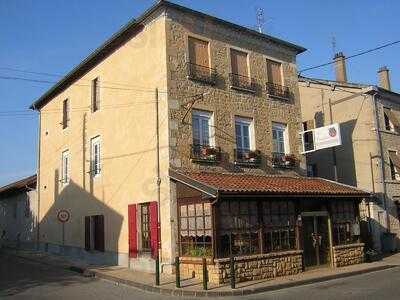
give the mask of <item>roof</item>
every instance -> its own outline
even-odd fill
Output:
[[[303,76],[299,76],[299,81],[302,82],[309,82],[319,84],[327,85],[331,86],[333,85],[343,87],[353,88],[357,88],[361,89],[369,87],[374,85],[363,84],[359,83],[345,82],[341,82],[333,80],[329,80],[317,78],[307,77]]]
[[[37,178],[36,174],[31,176],[27,177],[1,187],[0,188],[0,197],[6,195],[23,190],[24,190],[28,188],[36,188]]]
[[[60,93],[72,83],[90,70],[94,66],[100,62],[114,50],[131,37],[135,33],[142,29],[146,20],[155,12],[162,7],[175,9],[185,13],[196,15],[234,28],[240,31],[283,45],[296,51],[298,54],[307,50],[300,46],[254,30],[218,18],[168,1],[160,0],[147,10],[140,16],[136,19],[132,19],[123,27],[99,47],[96,49],[79,64],[75,67],[38,99],[31,104],[30,109],[39,109],[54,97]]]
[[[221,173],[199,172],[191,172],[181,173],[170,169],[170,178],[181,182],[215,197],[219,194],[252,194],[297,196],[324,196],[355,197],[360,198],[369,197],[370,193],[351,186],[331,181],[323,178],[268,175],[254,175],[239,173]]]

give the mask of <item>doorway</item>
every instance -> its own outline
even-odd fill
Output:
[[[304,264],[306,268],[324,266],[329,265],[330,261],[330,246],[329,239],[328,220],[328,216],[327,212],[311,212],[307,213],[302,213],[302,227],[304,258]]]

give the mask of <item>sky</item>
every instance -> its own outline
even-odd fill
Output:
[[[14,80],[7,80],[1,77],[19,77],[51,81],[55,81],[60,78],[12,71],[9,68],[28,71],[55,74],[65,74],[121,27],[155,2],[150,0],[68,0],[0,0],[0,182],[0,186],[22,177],[34,174],[36,170],[37,128],[38,121],[35,113],[19,115],[4,112],[27,110],[30,104],[47,90],[52,84]],[[265,16],[264,32],[305,47],[308,51],[298,56],[298,70],[328,62],[332,59],[334,51],[332,41],[334,36],[336,41],[336,51],[342,51],[348,56],[393,41],[400,40],[400,1],[390,0],[337,0],[333,1],[311,0],[283,1],[261,0],[174,0],[174,2],[251,28],[256,26],[256,8],[262,8]],[[377,69],[385,64],[391,71],[392,90],[400,91],[400,44],[347,61],[348,81],[377,84]],[[334,79],[332,65],[305,73],[302,75],[330,79]]]

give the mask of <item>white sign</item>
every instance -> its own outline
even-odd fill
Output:
[[[338,123],[336,123],[331,125],[318,128],[317,127],[314,131],[314,144],[315,150],[318,150],[333,147],[338,146],[342,144],[341,138],[340,127]]]
[[[306,131],[301,133],[303,145],[303,153],[311,152],[327,148],[338,146],[342,144],[340,126],[338,123]]]

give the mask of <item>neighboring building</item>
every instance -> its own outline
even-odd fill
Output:
[[[342,139],[342,145],[337,147],[334,154],[332,149],[321,150],[307,154],[307,166],[310,176],[317,176],[333,180],[335,179],[334,162],[334,155],[336,155],[337,177],[339,182],[351,185],[377,194],[374,200],[361,206],[362,213],[369,224],[373,237],[373,247],[378,250],[393,250],[390,240],[394,236],[388,235],[387,231],[396,234],[395,240],[398,250],[400,246],[399,234],[400,234],[399,220],[400,178],[397,171],[400,167],[400,160],[396,153],[400,150],[400,137],[399,133],[400,119],[400,94],[390,91],[389,71],[386,67],[379,69],[379,86],[351,83],[347,81],[345,60],[343,53],[338,53],[335,57],[336,81],[304,77],[300,77],[299,84],[303,124],[303,129],[307,130],[335,123],[340,123]]]
[[[12,247],[29,248],[33,248],[36,244],[36,240],[37,238],[35,229],[37,222],[37,208],[36,175],[34,175],[9,184],[0,188],[0,245]]]
[[[306,173],[304,157],[299,154],[300,143],[298,134],[301,126],[296,57],[304,48],[166,1],[160,1],[137,19],[131,22],[98,49],[31,106],[40,112],[39,162],[40,244],[49,250],[79,257],[95,262],[124,265],[136,269],[153,270],[157,247],[160,243],[161,269],[172,273],[174,258],[178,255],[182,257],[183,272],[193,272],[200,257],[212,258],[210,280],[217,282],[226,281],[226,256],[244,256],[253,261],[264,259],[270,264],[256,275],[238,275],[244,280],[294,274],[303,270],[303,253],[306,266],[328,264],[338,266],[362,261],[363,247],[356,232],[349,232],[346,228],[356,228],[358,203],[369,194],[354,188],[321,179],[311,179],[299,176]],[[55,219],[59,210],[69,210],[71,219],[63,225]]]

